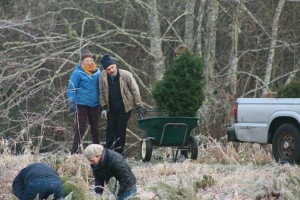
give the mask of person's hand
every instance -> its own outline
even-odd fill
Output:
[[[106,120],[107,120],[107,109],[106,111],[105,109],[101,111],[101,117]]]
[[[147,111],[144,107],[141,107],[137,109],[138,113],[142,116],[144,116]]]
[[[73,101],[69,101],[69,108],[71,112],[75,112],[76,110],[76,103]]]

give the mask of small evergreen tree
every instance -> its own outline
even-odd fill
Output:
[[[285,86],[280,88],[278,91],[277,96],[279,98],[300,98],[300,81],[294,81]]]
[[[157,82],[152,91],[153,97],[159,109],[164,112],[169,116],[188,116],[193,117],[202,104],[205,98],[203,89],[204,87],[204,80],[203,71],[204,63],[202,59],[188,51],[184,51],[180,56],[175,59],[166,72],[162,80],[158,81]]]

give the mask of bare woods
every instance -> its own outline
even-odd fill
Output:
[[[300,47],[300,2],[283,0],[243,0],[168,0],[164,1],[148,0],[109,1],[99,0],[89,1],[79,0],[69,1],[49,0],[27,0],[2,0],[0,4],[0,77],[0,137],[4,139],[12,151],[20,151],[34,145],[36,151],[54,151],[60,149],[68,151],[72,135],[73,116],[66,107],[66,88],[70,73],[79,61],[81,49],[89,48],[99,57],[104,54],[109,53],[116,59],[121,67],[132,72],[138,82],[146,107],[154,109],[155,105],[151,94],[151,90],[156,81],[162,78],[167,67],[173,59],[173,50],[180,44],[185,44],[196,54],[204,58],[205,64],[206,100],[198,112],[200,124],[195,133],[201,133],[218,139],[225,135],[221,125],[232,120],[232,105],[235,97],[260,97],[264,94],[276,92],[279,88],[292,81],[298,79]],[[143,137],[136,125],[136,117],[132,117],[128,128],[130,145],[134,146]],[[104,122],[100,121],[101,131],[104,135]]]

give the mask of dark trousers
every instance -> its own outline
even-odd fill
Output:
[[[127,112],[127,114],[124,110],[116,112],[114,111],[109,111],[108,114],[107,124],[106,135],[106,148],[111,149],[123,155],[124,145],[125,147],[126,132],[127,124],[129,119],[131,115],[131,111]]]
[[[62,199],[64,198],[63,187],[62,183],[60,179],[55,177],[39,177],[27,183],[25,187],[24,194],[21,199],[24,200],[34,200],[38,194],[39,196],[38,200],[39,199],[47,199],[50,195],[54,194],[54,199]]]
[[[118,200],[120,200],[133,199],[133,196],[137,193],[137,189],[135,184],[134,186],[132,186],[128,191],[121,193],[123,194],[118,194]]]
[[[75,123],[75,131],[72,150],[71,149],[71,154],[78,153],[80,144],[81,144],[85,131],[86,128],[87,118],[90,125],[90,133],[92,137],[92,143],[97,144],[101,143],[100,142],[99,137],[98,123],[99,117],[99,106],[94,107],[90,107],[81,105],[77,105],[77,113],[75,113],[75,118],[76,116]]]

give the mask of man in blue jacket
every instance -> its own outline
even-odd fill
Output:
[[[94,61],[95,55],[88,50],[84,50],[81,54],[81,61],[71,75],[68,86],[68,92],[67,92],[70,111],[75,112],[76,119],[74,139],[71,154],[78,153],[86,127],[86,123],[88,119],[91,129],[92,142],[95,144],[99,144],[99,132],[98,128],[99,112],[99,82],[100,70],[96,66]]]
[[[54,194],[54,199],[62,199],[64,198],[62,182],[57,172],[44,163],[33,163],[22,169],[15,178],[12,185],[14,195],[21,200],[31,200],[36,199],[37,195],[40,197],[37,199],[47,199],[49,196]]]

